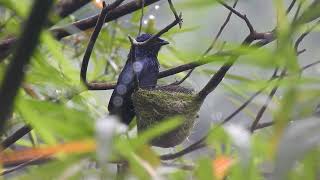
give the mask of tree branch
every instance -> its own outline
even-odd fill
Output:
[[[29,133],[32,129],[29,125],[24,125],[24,126],[20,128],[10,136],[5,139],[1,144],[1,148],[0,152],[11,146],[13,144],[24,136]]]
[[[115,6],[112,3],[110,6],[106,6],[105,2],[103,0],[103,8],[99,16],[97,23],[93,32],[91,36],[87,47],[83,58],[81,67],[81,71],[80,75],[82,80],[88,88],[89,89],[93,88],[92,87],[92,86],[87,80],[86,73],[87,75],[87,69],[92,51],[95,43],[97,39],[105,20],[107,14],[111,7]],[[115,2],[116,6],[118,3],[118,5],[124,0],[119,0]]]
[[[26,66],[29,64],[33,50],[36,48],[42,27],[45,23],[51,6],[54,2],[51,0],[38,0],[34,2],[31,13],[26,23],[20,38],[15,52],[13,56],[12,60],[7,69],[1,86],[0,93],[0,133],[2,133],[8,118],[11,113],[14,102],[15,97],[22,82],[26,71],[25,70]]]

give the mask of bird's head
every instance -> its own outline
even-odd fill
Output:
[[[152,55],[157,56],[158,53],[161,47],[165,45],[169,44],[169,42],[164,40],[160,38],[155,38],[154,40],[150,42],[146,45],[145,46],[137,47],[136,51],[137,55],[141,54],[142,53],[145,55]],[[153,36],[150,34],[140,34],[136,39],[137,42],[143,42],[151,38]]]

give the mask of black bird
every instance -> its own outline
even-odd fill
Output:
[[[158,53],[160,49],[163,45],[169,44],[168,42],[159,38],[157,38],[144,46],[137,46],[134,53],[135,57],[135,61],[132,65],[132,61],[131,50],[129,53],[127,61],[118,78],[117,84],[113,92],[109,102],[108,109],[111,114],[118,115],[123,123],[128,124],[130,123],[135,115],[134,107],[131,98],[131,96],[135,88],[135,84],[134,72],[137,76],[138,84],[139,88],[143,88],[146,89],[155,87],[157,83],[157,79],[159,72],[159,63],[157,57]],[[139,42],[143,42],[149,39],[153,35],[147,34],[142,34],[135,39]]]

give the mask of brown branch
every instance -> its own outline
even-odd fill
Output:
[[[12,60],[7,69],[1,86],[0,93],[0,131],[1,134],[5,126],[7,120],[12,111],[13,104],[19,88],[23,80],[25,73],[25,69],[29,63],[34,49],[36,48],[42,27],[45,23],[51,6],[54,2],[51,0],[39,0],[34,2],[31,13],[24,27],[20,38],[18,42],[17,47],[13,56]]]
[[[99,15],[97,15],[81,20],[80,20],[70,24],[63,27],[55,28],[50,30],[54,35],[57,39],[61,39],[65,37],[91,28],[95,26]],[[105,22],[109,22],[138,10],[141,8],[141,4],[137,3],[133,1],[120,6],[116,8],[114,8],[114,6],[118,6],[118,4],[112,3],[113,7],[109,5],[108,9],[113,10],[108,13],[108,14],[105,19]],[[11,38],[0,41],[0,58],[2,58],[2,59],[6,57],[10,54],[12,48],[16,42],[18,40],[15,38]],[[145,0],[145,6],[148,6],[156,2],[161,1],[159,0]],[[69,31],[72,29],[77,29],[77,31]],[[120,2],[122,1],[118,1],[116,2]],[[1,63],[1,59],[0,60]]]

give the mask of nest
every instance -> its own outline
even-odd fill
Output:
[[[132,99],[134,104],[137,117],[137,121],[138,133],[156,125],[160,122],[169,118],[176,116],[181,116],[183,121],[182,124],[173,130],[152,140],[150,145],[166,148],[175,146],[181,143],[189,136],[192,129],[195,123],[197,116],[199,110],[202,103],[199,99],[197,95],[192,92],[194,91],[178,86],[164,86],[152,90],[148,89],[140,89],[132,94]]]

